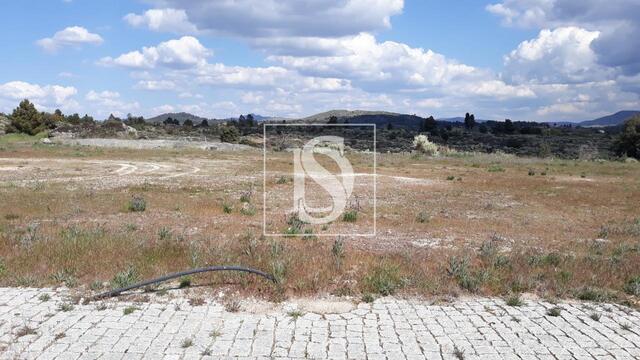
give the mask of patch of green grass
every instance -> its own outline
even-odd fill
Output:
[[[373,303],[375,301],[375,297],[371,294],[369,293],[367,293],[363,295],[361,299],[362,299],[363,302],[368,303]]]
[[[524,303],[518,294],[515,294],[507,298],[506,303],[508,306],[517,307],[524,305]]]
[[[398,266],[383,262],[373,268],[370,274],[365,277],[364,282],[366,288],[372,292],[385,296],[393,295],[396,291],[402,287],[403,283]]]
[[[505,172],[505,169],[501,166],[497,164],[492,164],[494,165],[490,165],[488,169],[488,172]]]
[[[117,288],[121,288],[129,286],[137,282],[138,280],[138,273],[134,267],[131,266],[126,269],[116,274],[111,281],[111,287],[115,289]]]
[[[180,279],[179,288],[186,288],[191,286],[192,284],[192,278],[189,276],[185,276]]]
[[[125,315],[129,315],[138,310],[138,308],[134,306],[128,306],[123,309],[123,314]]]
[[[416,217],[416,221],[419,223],[426,223],[430,221],[430,215],[426,212],[422,211],[418,213]]]
[[[298,310],[294,310],[289,312],[286,314],[295,320],[296,320],[301,317],[304,316],[304,313]]]
[[[604,289],[600,289],[591,287],[584,287],[577,292],[576,297],[581,300],[585,301],[604,302],[612,300],[615,296]]]
[[[46,302],[50,300],[51,298],[50,294],[44,293],[37,298],[42,302]]]
[[[127,210],[130,212],[143,212],[146,210],[147,206],[146,200],[142,197],[137,195],[134,195],[129,201],[127,205]]]
[[[226,214],[231,214],[233,211],[233,206],[229,204],[225,203],[223,203],[222,206],[223,212]]]
[[[72,311],[74,308],[73,304],[67,303],[62,303],[58,306],[58,310],[64,312]]]
[[[639,276],[632,278],[627,281],[624,286],[624,290],[627,294],[636,296],[640,296],[640,276]]]
[[[349,211],[345,211],[343,214],[342,220],[345,222],[356,222],[358,217],[358,214],[356,210],[347,210]]]

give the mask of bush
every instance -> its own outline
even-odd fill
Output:
[[[33,104],[26,100],[21,101],[18,107],[14,109],[11,118],[11,126],[19,132],[31,135],[35,135],[42,131],[46,130],[53,127],[52,119],[44,114],[39,113]]]
[[[413,147],[418,151],[429,156],[433,156],[438,155],[438,146],[435,144],[429,141],[427,136],[422,134],[414,137],[413,143]]]
[[[238,129],[236,127],[232,126],[225,126],[224,128],[223,126],[221,133],[220,138],[222,142],[231,143],[238,143],[238,142],[240,138],[240,133]]]
[[[626,284],[625,283],[624,289],[627,294],[636,296],[640,296],[640,276],[637,276],[637,277],[629,279]]]
[[[506,304],[509,306],[516,307],[522,306],[524,304],[519,295],[516,294],[511,296],[506,300]]]
[[[111,282],[111,287],[115,289],[117,288],[121,288],[129,286],[137,282],[138,280],[138,274],[134,267],[129,267],[125,270],[120,272],[115,275]]]
[[[353,210],[349,210],[344,213],[343,216],[342,220],[345,222],[356,222],[357,220],[358,215],[357,211]]]
[[[371,291],[379,294],[385,296],[393,295],[402,285],[402,281],[398,267],[387,263],[383,263],[375,267],[374,267],[370,275],[366,276],[364,280],[365,286]]]
[[[127,208],[130,212],[144,212],[146,209],[146,200],[140,196],[133,196],[129,201]]]

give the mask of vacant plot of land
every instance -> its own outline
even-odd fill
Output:
[[[128,282],[202,265],[241,264],[271,272],[280,280],[277,286],[249,276],[233,274],[202,276],[192,281],[224,288],[226,293],[245,292],[277,299],[290,295],[307,295],[321,292],[365,297],[398,293],[437,295],[470,292],[494,296],[531,291],[544,296],[573,296],[586,299],[634,302],[640,291],[640,214],[640,165],[615,162],[588,162],[519,158],[503,155],[457,155],[453,157],[426,158],[405,154],[378,154],[377,236],[373,237],[318,237],[351,228],[371,230],[373,220],[369,200],[364,196],[358,216],[322,227],[300,225],[291,233],[291,220],[283,213],[268,213],[269,226],[295,236],[277,239],[262,237],[262,152],[253,150],[228,152],[187,149],[124,149],[14,143],[0,146],[0,284],[15,286],[65,285],[83,290]],[[285,202],[290,193],[292,153],[271,153],[266,185],[269,194]],[[366,159],[355,163],[355,188],[369,186],[373,177]]]

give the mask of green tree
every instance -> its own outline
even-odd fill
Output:
[[[437,122],[434,118],[433,116],[429,116],[428,118],[424,119],[422,126],[422,130],[427,132],[431,132],[437,129]]]
[[[640,159],[640,116],[636,115],[625,122],[622,133],[616,141],[614,145],[616,153],[621,156],[626,156]]]
[[[232,143],[236,143],[239,141],[240,137],[240,133],[236,126],[224,126],[221,131],[220,138],[222,142]]]
[[[26,98],[25,100],[21,101],[19,105],[13,112],[11,116],[12,126],[19,132],[34,135],[44,130],[45,130],[44,119],[41,113],[38,112],[33,104],[29,102]]]
[[[190,119],[186,119],[183,124],[183,126],[188,127],[193,127],[194,125],[192,120]]]
[[[466,113],[465,117],[464,122],[465,127],[470,130],[474,128],[476,124],[475,117],[473,114]]]

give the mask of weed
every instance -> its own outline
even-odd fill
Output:
[[[5,220],[12,221],[10,220],[15,220],[20,218],[20,216],[16,214],[10,213],[5,215],[4,216]]]
[[[580,289],[576,295],[578,299],[585,301],[604,302],[612,299],[614,296],[605,290],[596,288],[589,287],[585,287]]]
[[[375,300],[374,296],[372,294],[368,293],[367,293],[362,296],[362,301],[366,303],[373,303]]]
[[[317,240],[317,236],[315,234],[314,236],[313,228],[305,228],[303,234],[304,234],[303,237],[304,240]]]
[[[365,277],[364,282],[367,288],[373,292],[385,296],[393,295],[402,285],[402,280],[400,276],[399,269],[397,266],[384,262],[372,268],[371,274]]]
[[[627,331],[631,331],[631,325],[627,323],[623,324],[621,324],[621,329]]]
[[[416,221],[420,223],[426,223],[430,221],[430,215],[426,212],[422,211],[418,213],[418,214],[416,217]]]
[[[171,240],[172,236],[172,234],[171,230],[163,226],[158,231],[158,236],[161,242],[162,241],[166,241]]]
[[[506,170],[503,167],[497,164],[492,164],[488,169],[489,172],[503,172]]]
[[[74,308],[74,306],[72,304],[68,303],[61,303],[58,308],[59,311],[66,312],[72,311]]]
[[[344,242],[341,238],[339,238],[334,241],[331,252],[337,268],[339,269],[341,268],[342,260],[343,259],[345,255]]]
[[[285,184],[289,181],[288,180],[285,176],[281,176],[276,180],[276,184]]]
[[[128,211],[133,212],[144,212],[146,209],[147,205],[146,200],[142,197],[138,195],[134,195],[129,201],[127,207]]]
[[[562,308],[556,306],[556,307],[551,308],[546,311],[546,315],[548,316],[557,317],[561,315]]]
[[[455,180],[455,176],[451,175],[452,176],[447,176],[446,180],[447,179],[448,181],[452,181]]]
[[[101,311],[103,311],[107,309],[107,304],[103,303],[100,303],[96,305],[96,310]]]
[[[201,354],[203,356],[211,356],[212,354],[212,352],[210,348],[208,347],[202,351]]]
[[[90,285],[90,289],[94,291],[98,291],[102,289],[104,286],[102,281],[98,280],[93,280]]]
[[[524,302],[523,302],[518,294],[515,294],[511,296],[506,300],[506,303],[508,306],[517,307],[524,305]]]
[[[225,203],[223,203],[222,208],[224,213],[227,214],[231,214],[233,211],[233,206],[229,204]]]
[[[589,318],[590,317],[593,320],[597,322],[599,322],[601,317],[601,314],[597,313],[593,312],[595,313],[590,314]]]
[[[0,277],[1,277],[7,273],[7,269],[6,264],[4,260],[5,259],[0,258]]]
[[[235,299],[234,299],[227,302],[226,301],[225,307],[226,311],[232,313],[236,313],[240,311],[241,309],[241,305],[239,301]]]
[[[186,288],[191,286],[192,284],[192,278],[189,276],[185,276],[181,278],[179,284],[179,288]]]
[[[56,341],[61,339],[67,336],[66,335],[64,332],[59,332],[61,333],[57,333],[54,337],[54,338]]]
[[[123,309],[123,314],[125,315],[129,315],[138,310],[138,308],[134,306],[128,306]]]
[[[286,314],[289,316],[295,320],[296,320],[304,315],[305,314],[298,310],[293,310],[291,311],[290,311]]]
[[[454,357],[458,360],[463,360],[465,359],[464,355],[464,351],[460,349],[456,346],[454,346],[454,351],[453,353]]]
[[[44,293],[37,298],[42,302],[46,302],[50,300],[51,298],[50,294]]]
[[[22,327],[16,332],[16,338],[19,338],[24,336],[37,334],[36,330],[26,325]]]
[[[213,338],[216,338],[222,335],[222,334],[221,330],[217,329],[215,329],[210,332],[209,336]]]
[[[111,287],[115,289],[117,288],[121,288],[129,286],[137,282],[138,280],[138,274],[135,268],[130,266],[125,270],[117,273],[111,281]]]
[[[356,210],[347,210],[349,211],[345,211],[343,214],[342,220],[345,222],[356,222],[358,217],[358,214]]]
[[[194,343],[192,339],[190,338],[185,338],[181,343],[181,347],[184,348],[188,348],[194,345]]]
[[[66,269],[65,270],[59,271],[51,275],[53,281],[57,283],[61,283],[70,288],[76,287],[78,283],[77,280],[71,271],[70,271]]]
[[[244,203],[240,210],[240,212],[242,215],[249,216],[254,216],[256,213],[257,212],[256,207],[251,204],[247,202],[248,203]]]

